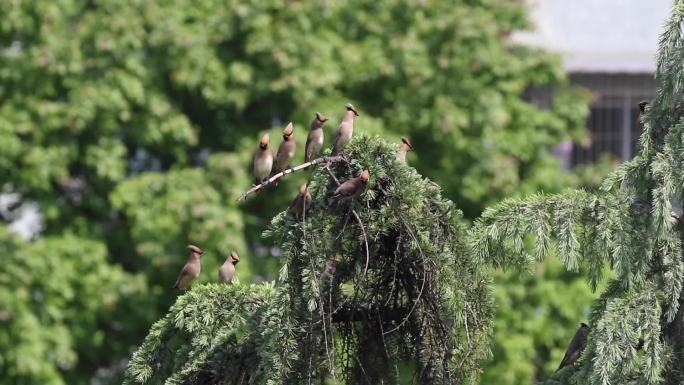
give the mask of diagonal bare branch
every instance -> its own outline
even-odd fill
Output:
[[[238,201],[244,200],[250,194],[254,193],[267,186],[271,184],[276,180],[288,174],[305,169],[313,165],[324,163],[331,163],[345,160],[343,156],[325,156],[313,160],[285,170],[279,173],[273,175],[268,179],[260,184],[254,186],[249,190],[238,197]]]

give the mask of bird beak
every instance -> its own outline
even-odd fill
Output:
[[[358,118],[359,114],[354,108],[353,108],[350,110],[353,111],[356,117],[357,116]]]

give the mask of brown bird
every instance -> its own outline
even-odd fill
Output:
[[[354,121],[355,117],[360,116],[353,106],[353,105],[349,103],[345,105],[346,111],[343,119],[338,129],[333,145],[332,155],[336,155],[344,149],[351,139],[353,134],[354,125]]]
[[[173,289],[187,290],[199,276],[201,271],[201,264],[200,259],[206,252],[194,245],[188,245],[187,248],[192,252],[186,263],[183,267],[173,287]]]
[[[578,329],[573,337],[561,363],[557,371],[566,366],[572,365],[578,360],[586,346],[588,333],[589,332],[588,325],[582,322],[581,325]]]
[[[231,251],[228,257],[218,271],[218,276],[219,282],[224,283],[231,283],[233,279],[236,272],[236,266],[239,261],[239,256],[236,251]]]
[[[369,174],[368,170],[364,170],[359,177],[350,179],[341,184],[336,190],[333,196],[330,198],[329,205],[338,200],[345,201],[357,197],[366,189],[369,178]]]
[[[312,197],[308,189],[307,184],[303,184],[300,188],[298,194],[291,204],[288,209],[288,213],[292,213],[296,217],[301,217],[304,213],[310,209],[312,202]]]
[[[305,162],[309,162],[319,155],[321,149],[324,141],[324,134],[323,125],[329,119],[316,111],[313,121],[311,122],[310,129],[307,139],[305,147]]]
[[[292,123],[290,122],[283,131],[283,141],[280,145],[275,160],[275,166],[273,171],[273,175],[279,173],[287,169],[295,155],[296,145],[293,134],[294,128]],[[277,187],[279,183],[279,178],[274,181],[274,185]]]
[[[640,129],[640,133],[644,133],[644,123],[643,119],[644,119],[645,110],[649,103],[648,101],[640,101],[638,104],[639,109],[640,113],[637,119],[637,124]]]
[[[405,163],[406,163],[406,157],[409,151],[413,150],[413,149],[412,145],[409,140],[405,138],[401,138],[402,144],[397,154],[397,158],[401,161]]]
[[[267,132],[262,137],[260,141],[259,148],[255,153],[253,160],[253,170],[255,178],[255,185],[262,183],[270,174],[273,164],[273,157],[271,152],[269,149],[269,136]]]

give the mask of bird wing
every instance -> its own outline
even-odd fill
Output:
[[[310,159],[310,148],[309,146],[311,142],[311,133],[308,134],[307,139],[305,145],[305,162],[308,162]]]
[[[344,197],[351,196],[355,190],[355,179],[350,179],[341,184],[336,190],[334,195]]]
[[[341,135],[341,131],[339,128],[335,138],[333,142],[333,150],[337,147],[339,139],[340,139]]]
[[[279,163],[282,162],[281,156],[283,149],[283,144],[282,142],[278,149],[275,159],[274,164],[274,172],[276,173],[280,171]]]
[[[190,276],[190,267],[189,263],[186,263],[179,274],[175,283],[173,287],[174,289],[179,288],[184,288],[184,287],[187,282],[187,280]]]
[[[575,362],[580,356],[586,345],[587,335],[586,337],[587,332],[581,327],[575,334],[572,339],[570,344],[558,369],[571,364]]]

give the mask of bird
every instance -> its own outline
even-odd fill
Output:
[[[357,197],[366,189],[369,178],[369,170],[364,170],[359,177],[353,178],[348,180],[341,184],[335,191],[333,195],[330,199],[329,204],[339,200],[343,201]]]
[[[188,245],[187,248],[192,252],[186,263],[183,267],[172,289],[187,290],[199,276],[201,271],[201,264],[200,259],[205,253],[205,251],[194,245]]]
[[[290,122],[283,131],[283,141],[279,146],[275,160],[275,166],[272,174],[277,174],[287,169],[289,166],[295,155],[296,148],[296,144],[293,133],[294,129],[292,122]],[[274,181],[274,185],[277,187],[279,183],[279,178]]]
[[[640,113],[637,119],[637,124],[640,129],[640,133],[644,133],[644,118],[645,110],[649,103],[648,101],[639,101],[638,106]]]
[[[255,185],[261,184],[263,180],[269,176],[273,165],[273,157],[271,152],[269,149],[269,136],[267,132],[262,137],[259,144],[259,147],[255,153],[253,160],[253,170],[255,178]]]
[[[587,344],[587,338],[589,330],[588,325],[582,322],[580,327],[579,327],[571,341],[569,346],[563,358],[557,371],[566,366],[572,365],[578,360]]]
[[[335,155],[342,151],[349,142],[353,134],[354,125],[354,121],[355,117],[359,116],[358,112],[355,109],[352,104],[349,103],[345,105],[346,111],[343,119],[338,129],[333,145],[332,155]]]
[[[296,217],[301,217],[311,207],[312,201],[312,197],[308,189],[307,183],[300,186],[299,192],[291,204],[288,209],[288,213],[292,213]]]
[[[236,266],[240,259],[238,253],[232,250],[229,255],[223,264],[218,271],[218,276],[219,282],[224,283],[231,283],[233,279],[236,272]]]
[[[405,163],[406,163],[406,157],[409,151],[410,152],[413,148],[413,147],[409,140],[405,138],[401,138],[402,143],[400,148],[397,154],[397,158],[401,161]]]
[[[312,160],[319,155],[321,149],[324,141],[324,134],[323,125],[328,119],[323,115],[316,111],[313,121],[311,122],[310,129],[307,139],[305,147],[305,156],[304,161],[308,162]]]

